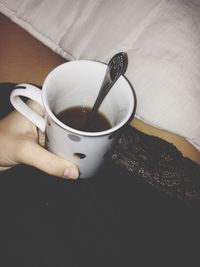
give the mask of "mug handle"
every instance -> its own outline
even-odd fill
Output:
[[[21,84],[16,85],[15,89],[11,92],[10,97],[10,101],[14,108],[27,118],[34,124],[44,133],[45,131],[46,123],[44,118],[38,114],[27,105],[19,96],[23,96],[31,99],[37,102],[42,108],[44,111],[44,107],[42,99],[41,89],[35,86],[29,84],[23,83]]]

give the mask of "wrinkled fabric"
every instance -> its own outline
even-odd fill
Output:
[[[183,156],[182,154],[175,146],[160,138],[147,135],[131,127],[128,127],[122,131],[118,138],[110,156],[110,160],[116,164],[127,170],[135,177],[140,177],[140,179],[155,187],[169,195],[186,203],[187,205],[200,208],[200,166],[191,160]]]

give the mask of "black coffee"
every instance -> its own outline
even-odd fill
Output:
[[[56,115],[59,120],[70,127],[79,130],[83,130],[83,128],[89,113],[91,110],[91,108],[87,106],[75,106],[66,109],[62,111],[58,114]],[[91,126],[87,131],[90,132],[98,132],[110,129],[112,127],[111,124],[104,114],[100,112],[98,112]]]

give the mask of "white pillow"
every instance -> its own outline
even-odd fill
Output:
[[[174,0],[122,0],[60,0],[54,1],[42,0],[0,0],[0,11],[26,30],[54,51],[68,60],[83,59],[89,59],[107,62],[116,53],[120,51],[127,51],[129,58],[129,65],[126,75],[134,87],[138,98],[136,117],[155,127],[175,133],[184,137],[200,151],[200,25],[200,0]]]

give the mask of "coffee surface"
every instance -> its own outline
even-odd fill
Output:
[[[61,122],[72,128],[79,130],[83,130],[83,128],[89,113],[91,111],[91,107],[85,106],[76,106],[65,109],[55,116],[61,121]],[[100,112],[98,112],[91,126],[87,131],[88,132],[98,132],[107,130],[111,128],[111,124],[104,114]]]

